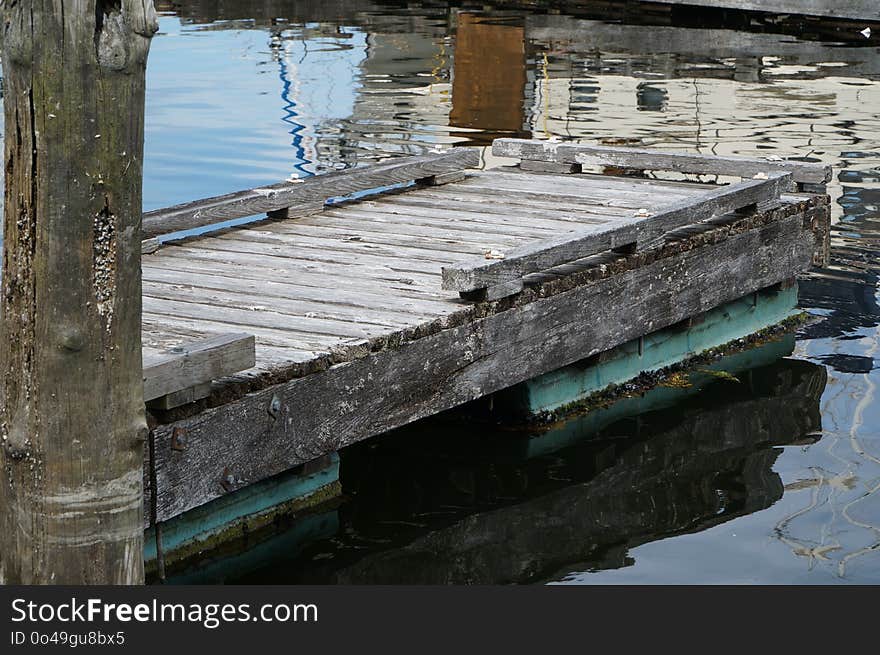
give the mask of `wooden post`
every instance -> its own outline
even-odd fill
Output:
[[[151,0],[23,0],[2,2],[6,172],[0,348],[0,583],[135,584],[143,583],[143,503],[142,470],[147,430],[144,413],[141,349],[141,232],[143,125],[146,57],[158,22]]]

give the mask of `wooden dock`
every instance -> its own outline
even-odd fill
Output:
[[[498,140],[493,154],[513,158],[510,166],[479,171],[479,150],[462,148],[253,189],[149,213],[144,216],[143,327],[145,394],[153,421],[146,467],[147,524],[159,523],[351,444],[556,370],[791,279],[827,257],[829,169],[809,162],[724,158],[550,142]],[[621,175],[658,170],[742,178],[723,185]],[[164,236],[268,212],[270,219],[174,240]]]

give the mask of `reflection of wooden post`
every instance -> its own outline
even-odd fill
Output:
[[[521,134],[523,130],[523,108],[526,80],[524,26],[493,22],[491,17],[459,12],[457,22],[452,99],[451,125],[485,130],[487,143],[500,134]]]
[[[141,199],[145,66],[150,40],[158,25],[151,0],[33,0],[5,4],[3,52],[6,174],[0,360],[0,583],[93,583],[134,584],[143,582],[143,457],[147,430],[144,414],[141,350]]]

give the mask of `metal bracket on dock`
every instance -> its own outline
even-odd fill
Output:
[[[145,356],[143,364],[144,400],[151,408],[166,410],[209,396],[212,381],[253,367],[256,361],[254,335],[240,333],[220,335],[197,342],[173,348],[163,353]]]
[[[616,221],[600,225],[590,225],[554,238],[531,243],[503,254],[503,258],[473,260],[442,268],[442,288],[458,291],[465,300],[481,301],[496,300],[523,290],[522,276],[542,271],[609,250],[624,254],[651,246],[670,231],[748,207],[756,207],[757,203],[778,199],[791,182],[792,174],[788,172],[773,172],[761,179],[751,179],[735,184],[715,188],[705,193],[676,203],[656,213],[637,220]]]

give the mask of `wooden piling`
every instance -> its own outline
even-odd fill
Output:
[[[157,18],[151,1],[105,0],[85,2],[37,0],[4,4],[3,51],[6,168],[2,310],[0,314],[0,439],[0,584],[137,584],[143,582],[143,505],[142,466],[147,427],[144,414],[141,342],[141,202],[145,64]]]

